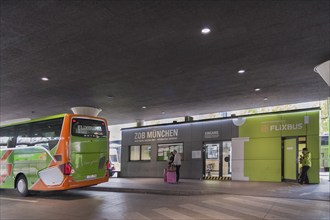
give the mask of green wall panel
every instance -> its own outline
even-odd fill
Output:
[[[307,129],[307,135],[319,135],[319,121],[320,123],[319,111],[313,111],[311,112],[307,112],[307,116],[309,116],[309,123]]]
[[[248,177],[250,182],[251,181],[262,181],[277,182],[281,182],[281,161],[279,160],[245,160],[244,164],[245,168],[244,176]]]
[[[307,146],[312,155],[312,167],[307,174],[309,174],[311,183],[319,183],[319,150],[320,146],[319,137],[319,110],[307,111],[291,113],[286,113],[270,115],[266,115],[247,117],[245,123],[239,127],[239,137],[249,137],[250,141],[244,143],[244,175],[249,178],[250,181],[269,181],[280,182],[281,178],[282,156],[281,157],[282,137],[288,137],[307,136]],[[305,116],[309,116],[308,120],[308,124],[305,124]]]
[[[249,138],[258,137],[276,137],[281,136],[281,132],[280,130],[276,130],[276,126],[280,126],[281,122],[281,116],[279,115],[269,115],[267,116],[262,116],[248,117],[243,125],[239,127],[239,137],[251,137]]]
[[[281,146],[281,138],[254,138],[247,142],[245,142],[244,149],[244,158],[247,160],[276,160],[280,160],[281,158]]]
[[[292,136],[297,136],[306,135],[307,126],[308,125],[304,124],[304,117],[306,116],[306,112],[303,112],[299,113],[292,113],[282,114],[282,135],[283,137]]]
[[[318,159],[312,159],[312,166],[308,171],[308,175],[310,183],[318,183],[320,182],[319,177],[319,172],[320,168],[319,161]]]
[[[315,135],[316,136],[307,136],[307,147],[310,153],[311,153],[312,159],[316,159],[319,160],[320,154],[320,137]]]

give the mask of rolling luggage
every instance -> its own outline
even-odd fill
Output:
[[[168,170],[169,169],[165,168],[163,174],[164,182],[167,182],[167,174]]]
[[[166,177],[167,175],[167,183],[176,183],[176,172],[174,171],[169,171],[168,169],[167,173]]]

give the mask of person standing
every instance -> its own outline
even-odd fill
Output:
[[[307,172],[311,166],[311,154],[306,147],[302,149],[302,154],[303,154],[301,158],[300,157],[300,162],[302,165],[302,170],[300,178],[298,182],[301,184],[309,184],[309,179],[307,173]]]
[[[171,153],[170,151],[170,156],[168,162],[168,163],[170,167],[173,163],[174,159],[175,154],[174,156],[173,150]]]
[[[181,155],[175,150],[172,152],[174,153],[174,157],[173,164],[175,165],[176,169],[176,182],[178,183],[180,178],[180,174],[181,162]]]

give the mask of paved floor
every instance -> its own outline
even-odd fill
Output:
[[[74,190],[62,192],[40,193],[36,193],[29,197],[22,198],[15,195],[13,191],[7,190],[2,190],[0,197],[0,220],[15,219],[77,219],[81,220],[88,219],[137,219],[227,219],[295,219],[299,220],[303,219],[310,220],[330,219],[329,214],[330,210],[328,201],[264,197],[252,196],[242,196],[225,194],[190,196],[159,195],[153,194],[100,192],[96,191]]]
[[[163,182],[163,179],[159,178],[111,178],[108,183],[99,184],[99,185],[87,188],[87,190],[117,192],[149,193],[150,194],[181,195],[200,195],[221,194],[242,195],[261,196],[283,198],[308,199],[328,201],[330,200],[330,183],[327,177],[323,177],[320,184],[301,185],[295,182],[281,183],[255,182],[223,181],[201,180],[192,180],[184,179],[178,184],[168,184]]]
[[[304,219],[309,220],[330,219],[330,183],[326,177],[322,179],[321,184],[309,185],[300,185],[296,183],[277,183],[243,182],[230,181],[226,182],[217,181],[183,180],[178,184],[166,184],[159,178],[112,178],[106,183],[82,189],[59,192],[34,192],[30,197],[19,197],[14,190],[0,190],[0,220],[15,219],[78,219],[82,220],[87,219],[137,219],[247,219]]]

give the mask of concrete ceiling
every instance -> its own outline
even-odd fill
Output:
[[[149,120],[198,114],[319,100],[329,97],[329,87],[313,69],[317,65],[329,59],[330,13],[330,4],[328,0],[284,1],[157,1],[46,1],[1,0],[1,121],[25,117],[33,118],[67,112],[74,106],[95,106],[103,109],[101,116],[107,118],[111,124],[133,122],[137,119]],[[201,35],[201,28],[208,26],[212,32],[207,35]],[[245,69],[246,73],[241,75],[236,72],[240,69]],[[51,78],[46,83],[40,79],[45,76]],[[262,89],[258,93],[253,90],[258,87]],[[263,101],[264,97],[268,97],[268,101]]]

